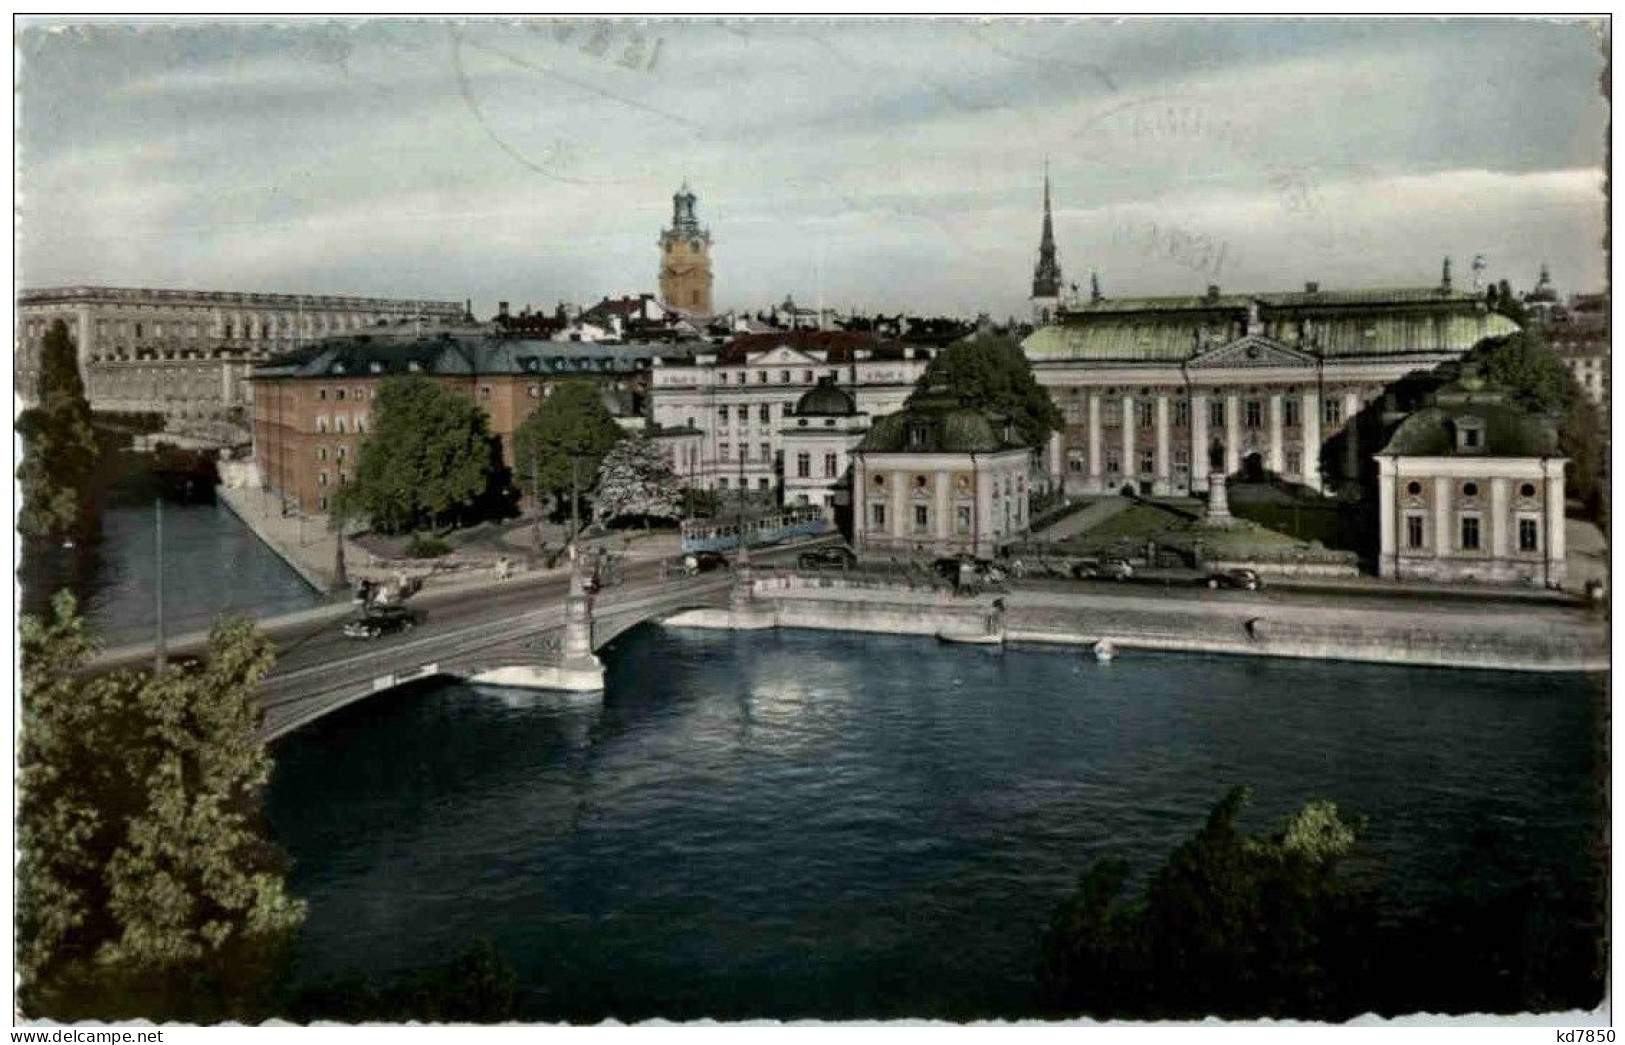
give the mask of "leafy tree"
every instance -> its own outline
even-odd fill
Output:
[[[244,621],[222,621],[212,630],[207,663],[172,667],[158,674],[127,670],[94,677],[81,672],[94,647],[67,592],[54,600],[52,620],[22,619],[23,730],[19,764],[18,965],[21,1003],[29,1013],[62,1019],[146,1017],[204,1022],[262,1017],[286,944],[304,916],[304,906],[285,892],[282,863],[259,824],[258,795],[270,776],[270,759],[254,731],[257,717],[249,695],[272,664],[271,646]]]
[[[1262,838],[1241,834],[1235,823],[1250,794],[1237,787],[1215,806],[1197,836],[1179,846],[1151,879],[1139,901],[1121,899],[1129,868],[1110,857],[1087,868],[1075,893],[1058,909],[1045,938],[1040,977],[1048,1002],[1060,1011],[1119,1017],[1278,1016],[1330,1016],[1344,1012],[1338,985],[1348,980],[1343,966],[1361,952],[1346,943],[1364,926],[1360,890],[1338,871],[1354,849],[1358,824],[1342,818],[1330,802],[1307,802],[1273,835]]]
[[[1603,480],[1606,419],[1585,393],[1567,366],[1551,351],[1537,331],[1524,331],[1481,343],[1468,358],[1479,365],[1485,378],[1508,389],[1515,404],[1529,412],[1556,416],[1558,423],[1559,448],[1570,459],[1566,471],[1567,492],[1597,509]]]
[[[478,514],[502,484],[498,445],[490,433],[486,414],[464,397],[423,375],[392,375],[380,383],[373,411],[373,427],[361,444],[353,482],[340,492],[339,505],[353,517],[366,517],[374,527],[387,532],[400,532]]]
[[[22,412],[16,425],[23,442],[23,460],[18,472],[24,501],[17,524],[23,535],[54,539],[85,530],[89,523],[90,486],[99,454],[91,422],[91,413],[78,368],[76,351],[65,321],[54,320],[42,341],[38,405]]]
[[[931,361],[917,384],[916,395],[935,383],[944,383],[965,402],[975,407],[992,410],[1011,416],[1025,444],[1039,446],[1063,423],[1062,415],[1044,388],[1036,381],[1018,340],[1008,337],[983,336],[954,343],[942,351]]]
[[[553,385],[550,393],[516,430],[514,437],[514,468],[521,490],[533,498],[552,497],[560,504],[570,495],[578,474],[582,493],[587,491],[605,455],[624,434],[601,399],[594,383],[584,380],[564,380]],[[539,490],[532,487],[533,476]]]
[[[597,473],[595,507],[604,521],[626,516],[673,519],[681,513],[682,487],[664,452],[646,435],[638,433],[616,442],[603,457]]]

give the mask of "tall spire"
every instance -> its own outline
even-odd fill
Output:
[[[1059,299],[1062,285],[1062,274],[1056,255],[1051,208],[1049,164],[1046,156],[1044,168],[1044,210],[1039,258],[1035,267],[1032,291],[1032,298]]]

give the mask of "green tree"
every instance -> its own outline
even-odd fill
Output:
[[[354,480],[340,492],[339,505],[352,518],[366,518],[372,526],[386,532],[401,532],[479,515],[502,484],[499,447],[489,431],[486,414],[466,398],[423,375],[393,375],[380,382],[372,415],[372,428],[360,446]]]
[[[1480,343],[1470,356],[1487,379],[1508,389],[1515,404],[1527,411],[1557,417],[1560,450],[1570,459],[1565,471],[1567,492],[1597,510],[1603,483],[1606,419],[1598,407],[1589,399],[1568,367],[1552,352],[1538,332],[1528,330]]]
[[[1280,1016],[1321,1017],[1343,1014],[1344,965],[1362,952],[1348,943],[1365,927],[1361,889],[1338,871],[1354,850],[1358,824],[1340,816],[1333,803],[1308,802],[1268,838],[1240,833],[1235,823],[1250,794],[1238,787],[1217,804],[1195,837],[1179,846],[1150,880],[1142,899],[1126,902],[1121,895],[1128,878],[1127,864],[1109,857],[1088,867],[1075,893],[1058,908],[1045,937],[1040,977],[1048,1002],[1059,1011],[1118,1017]]]
[[[1024,442],[1030,446],[1042,445],[1049,435],[1061,426],[1063,418],[1048,393],[1036,380],[1017,339],[1009,337],[983,336],[950,344],[932,360],[917,384],[916,394],[934,384],[943,383],[968,404],[1008,415],[1012,418]]]
[[[553,385],[550,393],[516,430],[514,437],[514,468],[520,489],[533,498],[553,497],[557,503],[564,503],[577,479],[582,493],[587,492],[607,451],[625,434],[603,402],[594,383],[585,380],[564,380]],[[532,487],[533,478],[539,489]]]
[[[665,454],[652,440],[642,433],[635,433],[615,443],[603,457],[597,473],[595,507],[600,517],[606,521],[621,517],[629,517],[675,519],[681,512],[682,487]]]
[[[86,530],[90,523],[90,489],[99,454],[91,420],[91,413],[79,372],[75,347],[64,321],[54,320],[42,341],[37,405],[21,413],[16,424],[23,443],[23,460],[18,472],[23,502],[18,518],[19,531],[28,536],[56,539]]]
[[[286,945],[303,918],[304,906],[285,892],[282,861],[263,833],[257,805],[271,766],[249,697],[273,661],[269,643],[244,621],[221,621],[211,632],[207,662],[152,672],[83,673],[93,647],[68,593],[54,600],[52,620],[22,619],[23,729],[19,763],[18,966],[21,1004],[32,1015],[62,1019],[147,1017],[205,1022],[263,1017]]]

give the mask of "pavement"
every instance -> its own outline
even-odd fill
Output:
[[[1071,513],[1036,535],[1049,540],[1058,540],[1085,532],[1126,510],[1134,504],[1133,500],[1119,496],[1107,496],[1095,500],[1079,511]]]

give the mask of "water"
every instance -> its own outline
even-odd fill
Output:
[[[352,707],[280,742],[268,809],[275,834],[292,855],[291,889],[311,902],[297,973],[307,983],[355,969],[382,981],[490,938],[517,974],[526,1019],[973,1016],[1030,1012],[1039,937],[1052,910],[1091,858],[1114,852],[1145,874],[1191,833],[1231,784],[1255,788],[1245,826],[1261,830],[1307,799],[1323,796],[1370,817],[1369,843],[1386,854],[1390,890],[1407,903],[1449,890],[1460,867],[1481,865],[1484,836],[1518,857],[1504,872],[1570,882],[1588,874],[1593,679],[1135,652],[1106,667],[1067,651],[954,648],[925,639],[804,632],[704,633],[645,626],[626,633],[607,650],[608,688],[604,705],[454,685],[393,694]]]
[[[166,499],[163,510],[164,562],[163,580],[166,635],[206,629],[227,610],[263,617],[316,605],[320,598],[290,567],[266,547],[229,509],[207,495],[201,500]],[[154,488],[137,470],[131,470],[110,489],[100,542],[84,542],[73,548],[26,546],[19,572],[22,613],[46,614],[53,594],[63,586],[73,591],[92,630],[110,647],[153,638],[156,578]]]

